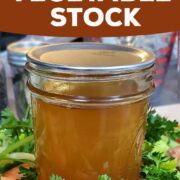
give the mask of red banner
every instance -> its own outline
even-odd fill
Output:
[[[148,34],[180,30],[180,0],[1,0],[0,5],[0,31],[28,34],[48,35],[55,36],[79,36],[84,37],[91,36],[95,37],[100,36],[109,36],[132,35]]]

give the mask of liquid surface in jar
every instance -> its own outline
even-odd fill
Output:
[[[139,54],[137,53],[125,52],[109,50],[62,50],[60,51],[54,51],[45,53],[40,57],[40,61],[52,64],[62,65],[76,67],[76,66],[83,67],[100,67],[119,66],[123,66],[137,64],[143,62],[146,58],[146,54],[142,53],[139,52]]]

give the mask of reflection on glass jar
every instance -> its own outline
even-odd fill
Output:
[[[1,119],[1,111],[5,108],[7,107],[7,90],[6,83],[5,70],[3,65],[1,61],[0,62],[0,121]]]
[[[27,61],[26,54],[32,47],[43,45],[45,43],[43,43],[39,41],[18,41],[18,42],[10,44],[7,49],[8,49],[8,59],[9,63],[11,66],[13,77],[12,82],[13,80],[14,91],[15,97],[16,109],[17,113],[20,118],[24,117],[25,112],[29,103],[30,103],[30,96],[27,88],[26,87],[27,78],[27,74],[24,67]]]
[[[121,46],[101,44],[60,44],[62,45],[47,46],[36,48],[28,53],[29,62],[26,67],[29,72],[29,77],[28,86],[31,93],[35,133],[38,176],[38,180],[48,180],[52,174],[57,174],[68,180],[96,180],[99,175],[106,174],[112,177],[112,179],[139,180],[139,170],[141,162],[141,149],[143,141],[148,107],[148,98],[152,92],[153,88],[152,71],[153,73],[154,55],[145,51]]]

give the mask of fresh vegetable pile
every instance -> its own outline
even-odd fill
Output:
[[[180,130],[178,127],[178,122],[176,121],[171,121],[166,118],[160,116],[155,113],[155,111],[150,111],[148,115],[145,140],[143,150],[143,162],[141,170],[141,175],[142,179],[151,180],[179,180],[180,178],[180,173],[177,168],[178,166],[178,162],[177,158],[172,158],[170,155],[171,149],[178,147],[180,145],[177,141],[177,140],[180,136]],[[169,155],[168,153],[169,150]]]
[[[28,170],[30,170],[35,167],[35,162],[34,164],[35,159],[34,154],[34,143],[33,136],[32,121],[30,117],[29,109],[28,109],[24,118],[22,121],[18,120],[14,115],[8,108],[1,112],[2,120],[0,128],[0,176],[12,168],[24,163],[31,165],[32,168]],[[26,173],[28,179],[30,180],[29,177],[34,177],[34,175]],[[25,171],[23,167],[20,167],[20,168],[23,174]]]
[[[143,161],[140,175],[142,180],[180,180],[180,172],[178,169],[178,157],[172,155],[173,149],[176,148],[180,145],[177,140],[180,136],[180,128],[178,128],[178,122],[169,120],[156,114],[155,111],[151,110],[148,115],[147,123],[146,134],[143,150]],[[19,172],[21,175],[21,180],[36,180],[37,178],[36,170],[35,166],[34,147],[32,120],[31,121],[29,110],[27,110],[25,118],[21,121],[17,119],[9,109],[5,109],[2,113],[3,119],[0,126],[0,176],[9,170],[15,167],[19,166]],[[111,180],[111,178],[106,175],[100,175],[97,180]],[[63,180],[63,178],[55,175],[50,176],[50,180]]]

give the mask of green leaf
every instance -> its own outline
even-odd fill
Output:
[[[52,175],[50,178],[50,180],[63,180],[63,178],[59,176],[55,175]]]
[[[8,154],[15,151],[17,149],[22,146],[27,144],[32,141],[33,141],[33,135],[29,136],[25,138],[20,141],[18,141],[18,142],[13,144],[9,146],[3,151],[0,153],[0,157],[6,156]]]
[[[168,171],[156,166],[157,165],[148,165],[150,166],[146,166],[142,168],[142,170],[141,175],[142,179],[151,180],[179,180],[178,173],[178,171],[177,170],[172,172]]]
[[[102,175],[98,177],[98,180],[111,180],[111,177],[110,177],[106,175]]]
[[[23,175],[24,176],[20,179],[23,180],[37,180],[37,177],[36,168],[26,168],[22,166],[20,166],[19,168],[20,172],[18,173]]]
[[[151,143],[146,140],[145,139],[143,146],[143,151],[146,152],[152,151],[153,148],[152,143]]]
[[[161,153],[165,155],[166,153],[169,149],[170,148],[168,144],[168,141],[166,141],[162,139],[162,140],[157,141],[154,145],[154,146],[152,150],[153,154],[155,152]]]
[[[28,163],[32,165],[35,163],[31,161],[33,157],[28,154],[33,153],[34,153],[34,140],[33,135],[32,120],[30,116],[29,115],[30,110],[28,109],[26,113],[26,117],[25,117],[21,120],[15,117],[11,110],[8,108],[1,112],[2,116],[2,120],[0,124],[0,172],[2,173],[17,165],[21,163]],[[22,156],[22,152],[25,155],[27,156]],[[20,158],[20,154],[23,158],[23,159]]]
[[[147,121],[146,134],[146,140],[152,143],[153,143],[160,140],[162,135],[165,135],[171,138],[172,139],[176,140],[177,137],[180,137],[180,130],[178,129],[177,128],[178,122],[176,121],[171,121],[164,117],[159,116],[161,115],[156,114],[156,112],[151,110],[148,115]]]
[[[160,166],[162,169],[171,171],[178,170],[176,169],[178,165],[178,162],[175,158],[174,160],[171,160],[166,162],[162,162],[160,165]]]

